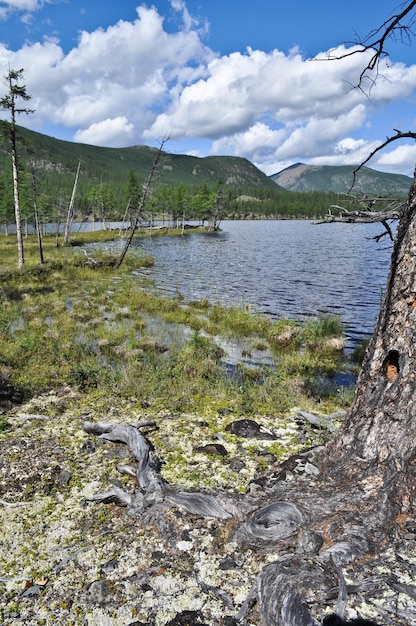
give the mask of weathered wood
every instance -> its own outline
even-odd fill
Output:
[[[342,207],[332,205],[332,208],[340,209],[338,215],[329,212],[322,220],[312,222],[316,225],[336,222],[347,223],[374,223],[387,221],[390,220],[395,221],[400,219],[400,211],[396,210],[388,211],[363,211],[359,210],[355,211],[349,211]]]
[[[101,422],[96,424],[86,423],[83,429],[104,439],[128,445],[138,463],[137,469],[123,465],[121,470],[135,476],[137,487],[132,496],[117,488],[98,496],[97,500],[116,502],[126,507],[130,515],[157,526],[166,540],[176,532],[168,517],[171,507],[180,507],[192,517],[213,518],[224,524],[224,536],[240,545],[263,554],[273,548],[280,556],[261,570],[246,601],[235,618],[242,624],[256,602],[264,626],[317,626],[323,622],[316,609],[336,605],[338,614],[330,624],[342,624],[348,591],[342,569],[378,554],[389,537],[400,532],[406,521],[413,520],[416,507],[416,388],[416,178],[409,194],[408,206],[402,217],[394,244],[386,293],[373,338],[369,346],[358,381],[356,396],[342,428],[333,442],[305,459],[317,470],[312,482],[304,473],[295,471],[296,463],[288,463],[285,472],[267,474],[254,496],[185,489],[164,483],[159,473],[160,464],[149,442],[137,426]],[[300,413],[299,418],[320,427],[324,425],[308,413]],[[383,613],[384,623],[389,626],[396,623],[385,609]],[[412,597],[416,589],[410,586],[403,592]]]

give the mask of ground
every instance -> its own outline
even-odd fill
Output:
[[[109,398],[106,409],[89,404],[73,389],[61,388],[23,405],[18,405],[3,411],[3,419],[9,427],[0,434],[0,514],[2,531],[0,541],[0,615],[2,625],[63,624],[80,626],[198,624],[231,626],[263,565],[276,561],[282,554],[278,543],[259,551],[236,541],[234,522],[197,518],[176,507],[169,509],[162,529],[150,516],[143,520],[131,518],[121,506],[88,501],[95,493],[106,491],[113,483],[132,493],[134,484],[129,477],[118,473],[115,466],[132,461],[126,446],[100,440],[87,434],[82,427],[84,421],[135,422],[152,417],[158,428],[149,434],[159,456],[167,461],[162,471],[169,482],[180,482],[193,486],[198,480],[213,488],[257,494],[262,491],[262,478],[282,467],[277,452],[277,444],[263,439],[246,441],[228,433],[224,427],[231,417],[217,415],[214,422],[206,415],[137,414],[130,404],[115,406]],[[351,618],[360,615],[387,624],[411,625],[416,622],[416,593],[412,584],[416,571],[416,525],[408,524],[402,533],[389,539],[382,554],[346,566],[344,573],[349,591],[346,615]],[[305,426],[291,419],[278,423],[270,416],[270,426],[280,433],[279,447],[289,456],[305,449]],[[331,597],[323,597],[311,590],[310,607],[317,618],[334,611],[338,592],[335,586]],[[195,446],[220,441],[220,437],[233,459],[193,452]],[[315,480],[312,449],[304,458],[310,465],[303,473],[304,485]],[[256,626],[260,624],[260,616],[255,606],[245,624]],[[322,443],[322,432],[306,436],[308,445]],[[282,479],[289,483],[296,471],[296,461]],[[182,446],[183,454],[173,454]]]

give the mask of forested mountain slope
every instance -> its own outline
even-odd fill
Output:
[[[34,161],[37,171],[42,173],[42,178],[53,177],[55,184],[66,186],[66,179],[73,181],[79,159],[83,177],[96,182],[126,182],[130,171],[135,171],[139,178],[145,180],[153,163],[157,149],[142,145],[124,148],[107,148],[59,140],[24,128],[19,126],[19,134],[25,144],[25,152],[29,152],[27,158]],[[240,157],[216,156],[201,158],[192,156],[168,153],[169,143],[167,143],[159,182],[165,185],[178,185],[182,183],[188,186],[197,186],[205,182],[216,184],[220,178],[227,185],[276,189],[272,180],[249,161]],[[10,157],[7,144],[3,142],[0,146],[0,174],[8,170]]]

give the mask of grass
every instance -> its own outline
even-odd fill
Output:
[[[62,385],[71,385],[96,402],[128,398],[135,398],[138,405],[173,411],[198,411],[228,409],[240,415],[284,413],[294,406],[321,412],[335,410],[346,403],[346,395],[323,392],[312,394],[310,380],[333,374],[342,367],[342,352],[328,345],[327,338],[342,336],[342,326],[335,316],[322,316],[303,325],[290,320],[273,321],[244,309],[210,306],[206,300],[186,303],[180,298],[163,298],[149,286],[142,288],[130,270],[154,262],[147,257],[128,255],[126,264],[116,271],[111,256],[98,252],[91,260],[81,251],[71,248],[56,248],[54,237],[44,238],[46,264],[40,265],[37,259],[35,237],[25,240],[26,264],[22,271],[15,270],[15,248],[10,237],[0,236],[1,284],[0,335],[3,348],[0,357],[0,366],[6,370],[13,385],[27,398]],[[223,366],[224,351],[218,344],[217,337],[250,340],[253,346],[272,354],[273,367],[249,367],[240,364],[231,377]],[[88,233],[86,238],[103,238],[104,234]]]

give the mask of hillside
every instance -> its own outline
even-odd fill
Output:
[[[125,148],[108,148],[64,141],[19,127],[19,133],[30,152],[29,157],[35,161],[37,171],[42,173],[41,178],[54,179],[55,185],[66,188],[68,183],[72,184],[79,158],[82,164],[82,178],[87,179],[91,182],[113,182],[118,185],[126,183],[130,171],[135,171],[140,179],[146,180],[157,150],[144,145]],[[158,183],[162,185],[177,185],[182,183],[188,186],[197,186],[206,181],[215,184],[220,178],[228,185],[276,189],[273,181],[246,159],[235,157],[212,156],[204,158],[170,153],[166,152],[163,164],[163,173],[159,176]],[[3,142],[0,146],[0,174],[8,170],[10,158],[7,145]]]
[[[348,193],[353,181],[353,174],[354,166],[320,166],[298,163],[270,176],[271,180],[287,190],[301,192],[319,191],[339,193]],[[412,180],[411,178],[404,175],[380,172],[364,166],[357,174],[353,190],[354,194],[366,194],[386,196],[407,196]]]

